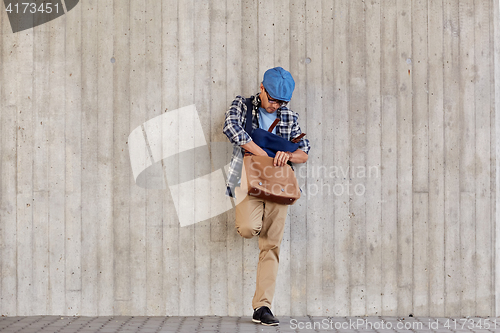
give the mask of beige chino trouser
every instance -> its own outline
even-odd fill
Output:
[[[235,228],[240,235],[245,238],[251,238],[259,234],[259,245],[260,253],[257,269],[256,290],[252,302],[252,309],[262,306],[266,306],[271,307],[271,303],[274,295],[279,263],[279,258],[280,246],[283,236],[287,213],[288,206],[275,203],[270,201],[247,195],[240,187],[235,187],[236,203],[236,219]]]

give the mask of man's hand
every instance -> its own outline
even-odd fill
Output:
[[[308,159],[308,155],[303,151],[299,149],[297,149],[294,153],[288,152],[278,151],[274,159],[274,165],[277,166],[284,166],[289,161],[296,164],[305,163]]]
[[[275,156],[274,159],[274,166],[282,166],[286,165],[288,161],[291,157],[292,153],[288,152],[280,151],[278,151]]]

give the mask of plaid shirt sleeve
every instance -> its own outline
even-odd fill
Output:
[[[293,122],[291,131],[290,140],[299,136],[302,132],[298,123],[298,121],[299,115],[295,112],[293,112]],[[310,149],[310,145],[309,140],[304,137],[298,142],[298,143],[301,150],[308,154]]]
[[[250,142],[252,139],[248,133],[243,129],[244,124],[243,119],[246,112],[246,107],[244,104],[244,98],[238,95],[233,102],[230,108],[226,111],[223,132],[228,138],[232,144],[240,146]]]

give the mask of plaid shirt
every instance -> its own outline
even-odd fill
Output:
[[[234,146],[228,174],[226,194],[234,198],[234,188],[238,183],[241,177],[244,150],[241,146],[253,140],[245,130],[247,108],[245,104],[245,98],[241,96],[237,96],[230,107],[226,112],[223,132]],[[280,120],[276,127],[276,134],[290,141],[302,133],[298,123],[298,114],[294,112],[286,107],[280,107],[277,111],[277,116]],[[257,94],[253,97],[252,124],[253,129],[259,128],[259,117],[258,108],[260,105],[260,101]],[[302,138],[298,143],[300,149],[307,153],[309,152],[310,148],[309,140]]]

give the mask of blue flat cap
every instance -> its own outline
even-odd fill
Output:
[[[295,85],[294,79],[290,73],[286,70],[281,67],[276,67],[265,71],[263,79],[263,85],[266,90],[273,99],[282,100],[287,102],[291,100]]]

